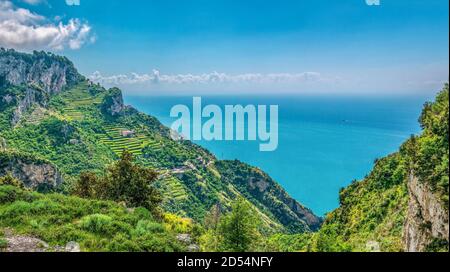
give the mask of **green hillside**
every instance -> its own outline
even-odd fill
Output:
[[[222,172],[227,175],[238,170],[226,167],[205,149],[186,141],[175,141],[171,139],[169,129],[165,127],[156,119],[123,104],[122,93],[118,88],[106,89],[85,79],[81,76],[76,76],[58,92],[50,92],[44,81],[27,82],[17,85],[7,82],[8,74],[14,72],[14,66],[3,75],[3,84],[0,88],[0,138],[5,139],[7,149],[19,152],[28,152],[53,164],[60,170],[65,182],[56,190],[67,193],[80,174],[88,171],[101,174],[106,167],[118,159],[125,150],[133,154],[138,164],[155,170],[160,173],[158,187],[162,190],[164,198],[163,205],[166,211],[201,222],[212,206],[219,204],[225,211],[230,208],[232,200],[239,196],[245,196],[266,219],[266,231],[302,232],[316,229],[320,224],[320,220],[308,210],[291,198],[275,181],[271,180],[266,192],[256,195],[252,191],[252,175],[246,175],[239,179],[239,184],[234,183],[239,177],[238,173],[233,174],[236,178],[223,178]],[[19,53],[12,50],[1,50],[0,61],[12,59],[34,67],[44,59],[46,64],[41,65],[40,72],[44,74],[51,73],[64,75],[73,66],[68,60],[54,55],[37,52],[31,55]],[[59,70],[50,70],[58,64]],[[255,168],[241,164],[250,170]],[[264,174],[265,179],[271,178]]]

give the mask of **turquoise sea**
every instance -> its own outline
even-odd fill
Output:
[[[340,188],[347,186],[353,180],[362,178],[372,170],[374,160],[396,151],[409,136],[420,132],[418,120],[423,104],[428,99],[424,97],[392,97],[388,98],[360,97],[321,97],[280,95],[282,96],[202,96],[203,105],[210,104],[223,105],[279,105],[279,146],[275,152],[259,152],[259,142],[217,141],[210,142],[202,141],[196,142],[209,149],[220,159],[237,159],[259,167],[268,173],[278,182],[295,198],[319,215],[323,215],[338,207],[338,195]],[[170,110],[174,105],[181,104],[192,106],[192,96],[159,96],[141,97],[125,95],[125,102],[140,110],[156,117],[165,125],[170,126],[175,119],[170,117]]]

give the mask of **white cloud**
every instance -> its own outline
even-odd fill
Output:
[[[0,1],[0,46],[8,48],[14,48],[20,50],[62,50],[66,48],[75,50],[81,48],[84,44],[95,41],[91,26],[77,18],[71,19],[66,23],[59,21],[53,22],[42,16],[27,9],[16,7],[9,1]],[[38,2],[35,0],[26,0],[33,4]]]
[[[21,1],[31,5],[35,5],[40,4],[44,2],[44,0],[21,0]]]
[[[90,78],[92,81],[107,85],[118,86],[122,85],[145,84],[221,84],[238,84],[242,83],[259,84],[294,84],[312,82],[319,82],[327,80],[319,74],[315,72],[307,72],[294,74],[288,73],[274,73],[270,74],[250,73],[233,75],[217,72],[201,74],[184,74],[168,75],[162,74],[157,70],[153,70],[153,72],[149,74],[142,74],[132,73],[129,75],[120,75],[104,76],[98,71],[92,74]]]

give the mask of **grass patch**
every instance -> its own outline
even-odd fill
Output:
[[[50,194],[46,195],[22,190],[12,186],[0,186],[0,228],[12,228],[18,233],[38,237],[52,245],[64,245],[70,241],[74,241],[79,243],[83,251],[130,251],[149,252],[160,251],[169,252],[185,250],[176,239],[176,233],[170,230],[175,227],[169,226],[170,222],[159,222],[153,218],[150,212],[143,208],[130,210],[114,202],[89,200],[57,194]]]

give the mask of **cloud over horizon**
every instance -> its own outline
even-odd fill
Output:
[[[132,73],[128,75],[124,74],[105,76],[98,71],[94,72],[89,78],[93,81],[102,84],[115,86],[147,84],[147,85],[170,84],[180,85],[187,84],[238,84],[242,83],[259,84],[295,84],[311,82],[318,82],[328,80],[321,75],[322,74],[316,72],[292,73],[272,73],[268,74],[254,73],[249,73],[232,75],[225,73],[216,72],[199,74],[163,74],[158,70],[153,70],[152,73],[144,74]]]
[[[0,1],[0,47],[13,48],[19,50],[51,50],[60,51],[67,48],[73,50],[80,49],[84,44],[95,42],[95,36],[92,32],[92,28],[88,23],[76,18],[69,19],[67,23],[57,20],[52,21],[44,16],[34,13],[28,9],[17,7],[10,1]],[[26,1],[32,3],[39,3],[36,1]]]

